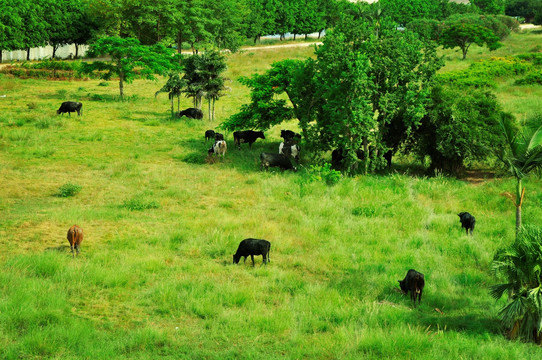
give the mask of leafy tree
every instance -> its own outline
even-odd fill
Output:
[[[209,31],[213,36],[213,41],[215,46],[220,49],[228,49],[234,52],[238,50],[245,38],[247,22],[246,21],[249,11],[245,6],[244,1],[230,0],[223,0],[215,2],[209,2],[209,7],[212,12],[213,21],[209,22]]]
[[[511,338],[519,338],[540,343],[542,338],[542,229],[535,227],[522,227],[514,243],[506,248],[499,249],[495,255],[492,264],[492,270],[496,276],[503,279],[504,283],[492,286],[490,292],[492,297],[499,299],[507,292],[509,301],[499,312],[500,317]]]
[[[222,123],[221,127],[230,131],[247,128],[265,130],[272,126],[295,117],[299,120],[302,129],[306,137],[308,124],[314,117],[317,87],[315,85],[315,62],[311,58],[305,61],[297,60],[284,60],[272,64],[270,69],[263,75],[256,74],[249,78],[243,77],[238,80],[251,89],[251,102],[241,106],[241,111]],[[281,95],[286,94],[289,104]]]
[[[295,25],[296,17],[295,19],[296,9],[298,5],[296,0],[284,0],[278,3],[280,4],[275,8],[276,13],[275,20],[275,27],[273,32],[280,34],[280,40],[284,39],[286,33],[293,31]]]
[[[383,9],[384,14],[403,26],[414,20],[423,18],[428,19],[436,19],[440,20],[444,18],[443,14],[444,14],[448,0],[380,0],[377,6]]]
[[[75,17],[79,18],[76,12],[76,0],[42,0],[43,8],[43,15],[47,24],[47,40],[53,48],[52,58],[55,58],[57,49],[61,46],[69,43],[71,36],[72,23]]]
[[[179,72],[172,72],[169,76],[168,80],[164,86],[159,90],[155,94],[155,96],[162,92],[167,92],[169,98],[171,102],[171,116],[174,117],[174,106],[173,102],[175,97],[177,98],[177,112],[181,111],[180,110],[180,96],[184,87],[186,86],[186,82],[181,78]]]
[[[480,9],[482,13],[487,14],[494,14],[492,15],[504,14],[505,8],[506,0],[470,0],[470,3],[474,5]]]
[[[4,50],[9,51],[19,49],[24,46],[23,35],[23,20],[24,18],[21,12],[23,5],[23,0],[2,0],[0,3],[0,64],[2,61],[2,51]]]
[[[407,29],[416,33],[424,40],[432,40],[438,42],[443,28],[443,22],[432,19],[416,19],[407,24]]]
[[[506,15],[513,16],[523,17],[526,22],[530,23],[535,19],[535,15],[542,13],[542,3],[538,0],[509,0],[506,2],[505,13]]]
[[[224,56],[221,55],[219,51],[211,50],[204,53],[198,63],[200,67],[198,70],[200,76],[202,80],[202,89],[209,104],[209,120],[214,120],[215,107],[215,103],[223,94],[223,90],[225,90],[224,82],[225,80],[221,74],[227,69]]]
[[[19,49],[26,49],[27,53],[27,60],[30,60],[30,50],[31,48],[43,46],[47,44],[49,36],[47,29],[49,25],[44,14],[46,8],[43,1],[38,1],[34,3],[23,1],[19,9],[22,19],[23,26],[19,31],[22,33],[21,42],[22,47]]]
[[[469,48],[473,44],[480,46],[486,46],[491,50],[495,50],[502,46],[497,36],[489,29],[480,25],[462,22],[454,22],[456,21],[446,24],[440,37],[440,43],[445,48],[453,48],[458,47],[462,50],[463,59],[465,59]]]
[[[542,170],[542,116],[537,116],[527,122],[522,128],[518,129],[515,127],[511,119],[503,119],[500,125],[505,140],[503,150],[499,156],[504,163],[510,173],[515,177],[517,182],[515,199],[516,213],[516,234],[518,234],[522,224],[521,211],[525,189],[522,184],[522,180],[530,173]]]
[[[500,134],[499,122],[508,115],[502,112],[501,108],[493,94],[479,90],[468,91],[439,86],[435,86],[432,92],[427,114],[422,120],[421,124],[410,141],[407,150],[413,150],[422,158],[429,155],[431,159],[431,169],[437,169],[449,173],[458,173],[463,169],[466,161],[482,160],[487,158],[496,149],[504,145]]]
[[[201,57],[195,54],[188,57],[183,61],[184,71],[183,80],[187,83],[186,87],[183,91],[187,97],[193,97],[193,107],[200,109],[201,107],[201,100],[204,95],[204,91],[203,87],[204,81],[201,75],[199,70],[202,66],[201,65]]]
[[[149,79],[154,79],[154,75],[164,75],[170,70],[178,66],[170,51],[160,44],[156,44],[152,46],[144,46],[136,39],[130,38],[106,37],[98,40],[93,44],[91,44],[88,55],[94,57],[108,55],[112,58],[108,61],[95,61],[91,63],[83,63],[82,72],[89,73],[99,70],[101,79],[109,80],[114,76],[119,76],[119,82],[120,98],[124,99],[124,83],[130,83],[137,77],[143,77]]]

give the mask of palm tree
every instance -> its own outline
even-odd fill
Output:
[[[503,324],[509,332],[511,338],[519,337],[526,340],[540,343],[542,339],[542,228],[532,227],[522,227],[516,240],[510,247],[498,250],[492,264],[492,270],[499,277],[504,278],[505,283],[492,286],[490,292],[491,296],[498,300],[507,292],[510,302],[501,309],[499,313]]]
[[[521,227],[521,209],[523,201],[525,189],[522,184],[522,180],[531,172],[542,170],[542,114],[525,123],[527,124],[519,129],[515,127],[510,117],[502,118],[501,123],[502,130],[505,138],[505,148],[499,156],[504,163],[510,173],[515,177],[517,181],[515,201],[516,211],[516,238]]]
[[[164,86],[160,90],[155,93],[155,97],[162,92],[167,92],[169,98],[171,102],[171,112],[172,118],[174,115],[174,108],[173,101],[176,96],[177,98],[178,111],[180,111],[180,96],[184,87],[185,88],[187,84],[185,80],[180,77],[179,73],[171,73],[168,80]]]

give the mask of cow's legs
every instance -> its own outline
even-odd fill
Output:
[[[254,255],[250,255],[251,257],[251,259],[253,263],[253,268],[255,266],[254,257]]]

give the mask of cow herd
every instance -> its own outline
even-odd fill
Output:
[[[283,139],[279,146],[278,153],[261,152],[260,157],[260,169],[267,170],[271,167],[277,167],[282,170],[288,170],[297,171],[297,167],[292,164],[291,159],[292,158],[299,163],[300,148],[298,144],[301,138],[301,135],[290,130],[281,130],[281,136]],[[208,151],[208,156],[217,155],[224,157],[227,147],[223,134],[214,131],[210,129],[205,132],[205,141],[214,140],[214,143]],[[243,130],[245,131],[236,131],[233,133],[234,143],[237,149],[241,150],[241,144],[247,143],[251,149],[253,144],[258,139],[265,139],[264,131]]]
[[[301,135],[290,130],[281,130],[282,141],[279,146],[278,153],[261,152],[260,157],[261,168],[266,170],[272,167],[277,167],[283,170],[297,170],[289,158],[294,158],[298,163],[300,151],[299,143]],[[233,258],[233,263],[238,264],[242,256],[245,260],[250,255],[254,267],[254,256],[262,255],[264,264],[269,263],[270,242],[262,239],[247,238],[241,241]],[[416,299],[420,304],[425,282],[424,274],[410,268],[403,280],[398,280],[401,292],[406,295],[410,294],[411,299],[416,306]],[[205,141],[215,140],[208,152],[208,156],[217,155],[224,157],[227,150],[227,145],[223,134],[208,129],[205,133]],[[242,143],[248,143],[250,149],[257,139],[266,139],[263,131],[244,130],[233,132],[235,146],[240,150]],[[73,257],[80,252],[80,245],[83,239],[83,229],[76,224],[68,229],[67,237]],[[466,231],[466,235],[472,235],[476,221],[473,215],[467,212],[459,212],[460,224]],[[82,113],[82,103],[69,101],[61,104],[57,114],[76,112],[79,117]],[[200,109],[189,108],[178,113],[178,117],[186,116],[190,118],[200,119],[204,116]],[[336,165],[340,164],[344,158],[344,154],[339,148],[332,153],[332,163]],[[357,153],[358,158],[362,158],[363,154]]]

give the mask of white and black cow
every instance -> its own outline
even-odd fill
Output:
[[[300,147],[296,144],[290,141],[284,141],[286,142],[281,142],[279,146],[279,154],[283,154],[284,155],[293,157],[296,161],[299,161]]]
[[[289,158],[283,154],[279,154],[267,153],[264,152],[260,154],[261,167],[261,171],[262,169],[268,170],[270,166],[271,167],[278,167],[282,170],[290,170],[297,171],[297,167],[293,166]]]
[[[208,151],[208,155],[210,156],[213,154],[222,155],[220,156],[224,157],[227,149],[227,145],[225,141],[223,140],[218,140],[220,141],[216,141],[213,145]]]

